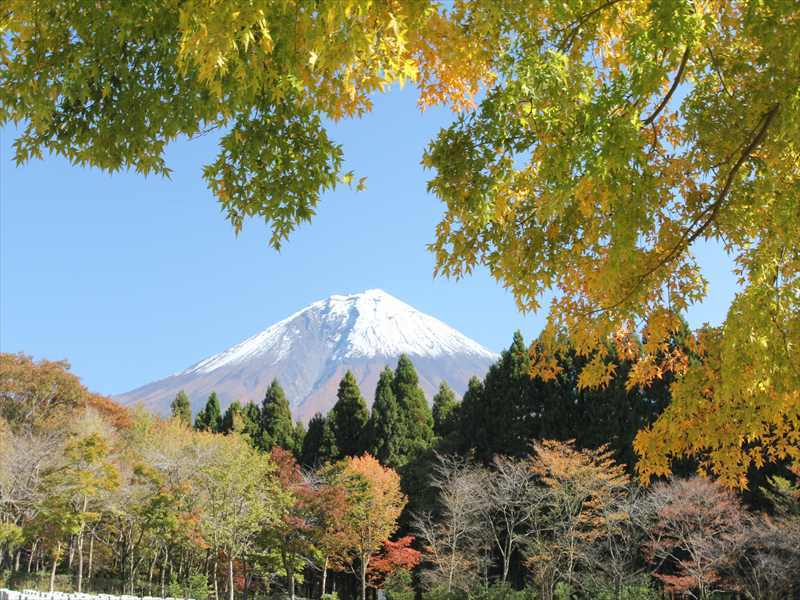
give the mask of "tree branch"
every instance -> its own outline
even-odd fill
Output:
[[[611,305],[594,309],[585,313],[586,316],[614,309],[628,301],[637,291],[643,282],[652,274],[676,258],[682,250],[689,247],[710,225],[714,221],[729,193],[739,169],[764,140],[768,129],[777,114],[781,103],[776,103],[762,115],[749,142],[741,153],[738,159],[726,176],[725,181],[714,202],[702,213],[696,217],[675,245],[652,267],[639,276],[637,281],[625,296]]]
[[[650,116],[645,119],[642,123],[645,127],[652,123],[666,106],[681,82],[690,53],[691,46],[687,44],[686,48],[683,55],[675,78],[668,92]]]

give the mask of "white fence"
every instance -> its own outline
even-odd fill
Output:
[[[0,600],[194,600],[190,599],[161,598],[145,596],[143,597],[122,595],[124,596],[118,596],[106,594],[96,594],[53,592],[44,592],[33,590],[28,590],[16,591],[0,588]]]

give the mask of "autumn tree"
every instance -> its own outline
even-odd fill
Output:
[[[49,541],[52,564],[49,590],[53,591],[56,568],[70,537],[74,535],[77,540],[78,570],[76,585],[78,590],[82,589],[84,558],[84,543],[87,524],[100,518],[95,501],[100,494],[114,490],[119,484],[119,472],[109,459],[110,449],[107,441],[96,432],[70,441],[65,447],[62,461],[50,468],[41,480],[43,503],[34,522],[34,531]]]
[[[675,479],[655,484],[649,496],[650,509],[652,513],[651,524],[647,529],[648,539],[645,546],[646,555],[655,568],[655,576],[663,582],[667,591],[678,593],[688,593],[695,590],[700,599],[710,598],[714,593],[732,590],[724,580],[723,573],[735,560],[734,550],[743,541],[747,526],[747,519],[736,496],[716,483],[703,477],[696,476],[688,479]]]
[[[26,429],[45,428],[55,420],[65,420],[79,408],[86,406],[89,393],[80,383],[79,379],[68,371],[69,365],[64,361],[55,362],[43,360],[36,362],[29,357],[22,354],[0,353],[0,415],[8,424],[12,430],[22,428]]]
[[[369,416],[366,405],[354,375],[348,370],[340,382],[337,393],[337,401],[331,410],[328,417],[338,450],[342,456],[354,456],[364,451],[367,424]]]
[[[603,386],[615,368],[604,346],[612,339],[635,364],[628,377],[629,386],[645,385],[671,371],[685,377],[674,388],[672,405],[638,440],[642,477],[669,473],[670,457],[701,456],[728,484],[741,485],[749,465],[797,457],[797,416],[800,411],[800,379],[791,354],[800,339],[798,282],[800,221],[792,197],[800,177],[800,160],[793,142],[800,132],[794,83],[800,67],[784,60],[798,36],[797,7],[732,2],[656,4],[616,2],[550,4],[508,3],[499,11],[486,10],[487,2],[459,2],[451,17],[473,35],[498,49],[491,60],[498,77],[475,112],[462,114],[429,145],[422,163],[434,171],[428,187],[446,206],[433,246],[439,273],[460,278],[481,264],[513,292],[521,309],[538,310],[543,296],[552,297],[541,348],[532,363],[532,374],[548,379],[556,374],[552,357],[569,343],[587,360],[580,377],[581,387]],[[706,280],[692,250],[697,243],[722,239],[742,284],[720,329],[695,341],[707,360],[689,365],[680,353],[664,352],[666,342],[680,324],[679,313],[706,297]],[[627,339],[643,326],[646,342],[637,348]]]
[[[181,389],[170,404],[171,414],[172,417],[177,419],[188,426],[191,426],[191,405],[187,394]]]
[[[626,495],[629,481],[623,466],[617,464],[606,447],[578,450],[569,442],[544,440],[533,444],[530,469],[535,480],[542,489],[531,518],[532,526],[528,543],[528,563],[536,576],[543,598],[552,598],[558,581],[574,584],[576,571],[586,560],[592,545],[605,534],[609,524],[608,520],[622,519],[624,515],[607,510]]]
[[[374,588],[383,588],[387,579],[400,570],[411,571],[417,567],[421,560],[421,553],[411,547],[415,540],[414,536],[404,536],[395,541],[387,540],[383,542],[383,548],[370,558],[370,566],[367,576],[368,584]]]
[[[339,466],[335,481],[347,490],[347,511],[342,523],[343,553],[340,558],[359,579],[362,600],[367,600],[367,577],[372,556],[381,549],[383,545],[397,529],[399,517],[406,503],[406,498],[401,491],[399,477],[395,471],[382,465],[368,453],[358,457],[347,457]]]
[[[492,543],[485,531],[483,517],[487,509],[485,505],[486,496],[483,492],[485,484],[485,472],[460,456],[438,456],[431,480],[431,485],[436,492],[436,510],[414,515],[413,528],[425,547],[423,580],[428,588],[443,587],[448,593],[469,590],[480,573],[480,558]]]
[[[196,477],[198,490],[202,495],[202,508],[201,525],[204,537],[211,548],[224,554],[226,560],[229,600],[234,600],[234,562],[252,550],[255,546],[257,533],[277,520],[283,504],[289,501],[286,490],[281,489],[275,476],[275,466],[268,456],[253,449],[245,440],[238,436],[218,436],[204,435],[197,440],[198,450],[207,456]]]
[[[295,585],[298,576],[302,575],[302,567],[314,552],[316,537],[321,520],[318,511],[320,507],[316,497],[316,490],[304,476],[292,453],[276,445],[270,453],[276,468],[276,478],[281,490],[288,495],[288,501],[282,505],[276,521],[268,525],[262,533],[261,539],[267,547],[277,547],[285,574],[290,598],[295,600]]]

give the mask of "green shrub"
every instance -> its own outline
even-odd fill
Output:
[[[338,594],[337,592],[333,592],[331,593],[327,593],[322,595],[320,600],[339,600]]]
[[[411,573],[405,569],[399,569],[388,576],[384,584],[384,591],[388,600],[414,600],[415,594]]]
[[[612,584],[605,582],[600,582],[588,587],[586,596],[593,599],[600,600],[657,600],[661,597],[659,593],[653,586],[649,577],[643,575],[635,581],[622,586],[618,592]]]

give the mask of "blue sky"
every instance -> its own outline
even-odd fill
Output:
[[[0,129],[0,351],[29,353],[36,358],[68,359],[74,370],[94,392],[117,394],[170,374],[240,341],[313,301],[337,293],[351,293],[377,287],[442,320],[496,352],[505,347],[518,327],[528,340],[541,330],[544,314],[521,316],[510,294],[482,271],[460,282],[432,277],[434,258],[426,249],[443,208],[425,189],[427,174],[419,163],[425,144],[451,117],[444,109],[418,112],[414,90],[407,88],[376,98],[374,112],[360,120],[335,124],[332,136],[343,145],[350,168],[368,178],[366,191],[339,190],[324,197],[316,219],[295,233],[279,254],[268,247],[265,224],[253,220],[237,239],[201,177],[201,166],[214,158],[216,140],[212,135],[170,146],[166,160],[174,172],[171,180],[128,173],[110,174],[70,166],[64,159],[51,157],[16,168],[13,161],[14,127]],[[727,256],[715,245],[702,245],[696,249],[711,285],[708,299],[689,313],[690,324],[721,323],[736,287]]]

